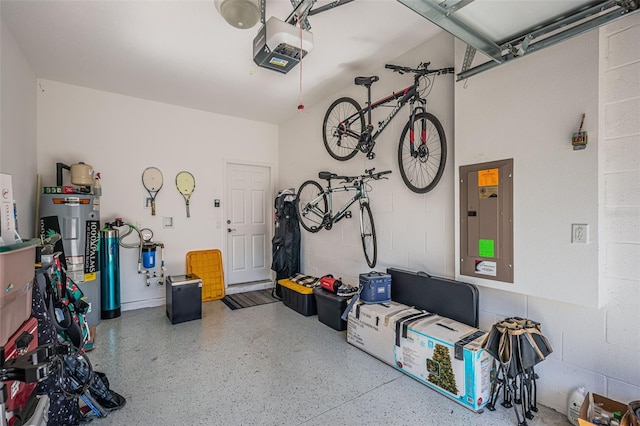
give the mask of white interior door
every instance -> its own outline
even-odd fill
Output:
[[[258,281],[269,280],[271,276],[270,271],[271,256],[270,243],[270,225],[271,215],[269,214],[271,202],[270,197],[270,167],[243,164],[227,163],[227,217],[226,221],[227,239],[227,249],[226,282],[230,285]]]

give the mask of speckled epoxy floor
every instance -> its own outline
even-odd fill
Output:
[[[92,423],[98,425],[437,425],[516,425],[514,412],[500,407],[494,412],[474,413],[347,343],[344,332],[338,332],[319,322],[316,316],[304,317],[280,303],[264,305],[232,311],[219,301],[203,303],[203,319],[171,326],[163,307],[124,312],[120,318],[103,321],[98,325],[94,350],[88,353],[95,369],[106,373],[113,389],[128,399],[124,408]],[[531,425],[568,425],[566,417],[542,406]]]

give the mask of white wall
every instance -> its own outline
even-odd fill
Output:
[[[7,26],[0,20],[0,91],[0,172],[12,175],[13,190],[19,217],[18,221],[20,236],[24,239],[33,237],[35,228],[36,158],[36,146],[37,142],[36,131],[36,77],[30,65],[24,56]]]
[[[456,84],[456,173],[458,166],[508,158],[514,158],[514,284],[458,275],[460,262],[456,262],[456,278],[494,288],[596,307],[598,296],[597,252],[598,230],[597,206],[598,98],[598,34],[594,31],[563,44],[520,59],[472,77],[464,84]],[[571,136],[577,131],[582,113],[586,113],[584,129],[589,133],[589,144],[586,150],[572,151]],[[589,244],[571,244],[571,223],[589,224]],[[456,45],[456,62],[459,70],[464,56],[465,45],[459,41]],[[456,185],[456,200],[460,194]],[[460,215],[456,209],[456,224]]]
[[[357,175],[372,167],[378,171],[393,170],[389,180],[373,181],[371,185],[370,200],[378,238],[378,263],[375,269],[382,271],[391,266],[423,270],[435,275],[453,277],[453,272],[453,125],[453,75],[437,77],[432,91],[428,98],[428,110],[437,116],[443,124],[449,143],[450,154],[442,180],[435,189],[427,194],[416,194],[406,188],[399,173],[397,162],[397,152],[400,135],[407,121],[409,111],[408,106],[398,114],[377,141],[375,160],[367,160],[362,152],[346,162],[339,162],[330,157],[323,144],[321,127],[325,112],[333,101],[342,96],[351,96],[364,106],[367,91],[362,87],[353,85],[354,75],[344,75],[344,87],[329,95],[324,101],[312,106],[306,106],[304,114],[280,126],[280,186],[298,188],[306,179],[318,180],[318,171],[326,170],[346,175]],[[304,272],[314,275],[333,274],[352,284],[357,284],[358,275],[370,269],[364,259],[358,228],[357,210],[352,207],[353,218],[340,221],[329,231],[323,230],[314,235],[302,230],[302,267]],[[431,61],[433,68],[453,66],[453,37],[443,34],[396,59],[395,64],[416,67],[420,62]],[[373,101],[412,84],[412,76],[399,74],[380,68],[365,72],[366,75],[378,75],[381,79],[372,86]],[[374,112],[374,124],[388,115],[390,108],[380,108]],[[340,202],[345,197],[335,197],[334,210],[342,206]]]
[[[540,321],[554,348],[554,353],[536,369],[540,373],[539,398],[543,404],[565,413],[567,396],[577,385],[586,385],[589,390],[626,402],[640,396],[640,313],[635,302],[639,296],[638,175],[640,118],[638,114],[638,15],[608,28],[592,32],[470,78],[467,87],[456,85],[456,165],[514,157],[514,186],[515,282],[511,285],[459,276],[463,280],[480,284],[481,327],[486,328],[503,317],[517,315]],[[576,131],[582,112],[586,113],[585,129],[589,134],[589,144],[585,151],[571,151],[570,136]],[[587,245],[570,244],[570,223],[588,223],[591,229]],[[456,43],[456,62],[460,67],[465,45]]]
[[[225,218],[224,168],[225,160],[231,159],[271,165],[274,178],[278,173],[278,128],[274,125],[244,120],[40,79],[42,90],[38,92],[38,169],[43,178],[43,185],[55,185],[55,162],[70,164],[82,161],[92,165],[102,176],[101,223],[121,217],[128,222],[153,229],[155,241],[164,242],[168,274],[173,275],[185,273],[185,256],[188,251],[206,249],[221,249],[225,260]],[[146,288],[143,277],[137,274],[137,250],[121,248],[121,277],[123,310],[164,303],[164,287],[154,284]],[[157,166],[164,174],[164,185],[157,197],[156,216],[151,216],[151,210],[144,208],[144,200],[148,195],[141,182],[142,171],[149,166]],[[191,218],[186,218],[185,203],[175,187],[175,175],[182,170],[192,171],[196,180],[196,189],[191,199]],[[162,217],[174,217],[174,229],[163,229]],[[220,199],[223,206],[214,209],[214,199]]]

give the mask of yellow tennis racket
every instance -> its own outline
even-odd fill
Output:
[[[142,181],[143,185],[149,194],[151,198],[151,204],[152,214],[154,217],[156,212],[155,207],[155,200],[157,195],[159,191],[163,185],[163,176],[161,172],[158,168],[154,167],[147,167],[143,172],[142,177]]]
[[[176,179],[176,186],[178,190],[182,195],[185,201],[187,217],[190,217],[190,198],[193,193],[195,189],[195,180],[194,176],[190,173],[186,171],[182,171],[177,174]]]

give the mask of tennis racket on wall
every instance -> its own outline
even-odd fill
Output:
[[[182,171],[177,174],[176,179],[176,186],[178,190],[182,195],[185,201],[187,217],[190,217],[190,198],[193,193],[195,189],[195,178],[190,172]]]
[[[163,185],[163,176],[161,172],[158,168],[154,167],[147,167],[143,172],[142,177],[142,181],[143,185],[149,194],[151,198],[151,202],[152,216],[155,216],[156,211],[155,208],[155,200],[157,195],[159,191]]]

